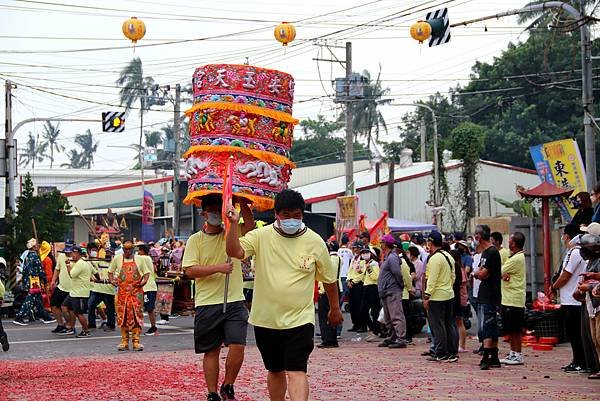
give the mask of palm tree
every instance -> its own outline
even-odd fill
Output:
[[[565,29],[566,30],[573,30],[579,28],[579,25],[575,23],[572,16],[561,9],[549,8],[542,11],[536,11],[519,14],[517,20],[519,24],[524,24],[529,23],[526,29],[537,28],[547,28],[552,26]],[[593,14],[595,10],[595,5],[599,2],[596,0],[568,0],[564,3],[568,3],[576,9],[581,10],[581,5],[583,3],[584,11]],[[526,4],[525,6],[528,6],[542,2],[540,1],[534,1]]]
[[[26,146],[22,151],[19,156],[19,166],[28,166],[31,162],[33,170],[35,168],[35,161],[43,162],[47,156],[45,152],[47,144],[45,143],[40,143],[33,134],[29,131],[28,141],[26,142]]]
[[[87,129],[85,134],[80,134],[75,137],[75,143],[81,147],[80,158],[80,166],[90,169],[94,162],[94,155],[97,151],[99,142],[95,141],[90,129]]]
[[[363,71],[362,76],[366,79],[364,83],[364,97],[355,101],[349,103],[352,114],[352,128],[355,135],[355,140],[362,137],[367,139],[367,147],[368,149],[373,138],[373,133],[376,140],[378,140],[381,128],[383,128],[387,134],[387,126],[385,120],[378,107],[381,105],[391,102],[391,99],[381,99],[390,92],[390,88],[382,88],[382,84],[380,79],[381,73],[381,67],[375,81],[373,81],[368,70]],[[340,115],[338,122],[345,122],[345,112]]]
[[[83,168],[85,164],[82,164],[82,153],[77,152],[75,149],[70,149],[67,155],[69,161],[70,162],[61,164],[61,167],[74,168]]]
[[[155,149],[157,149],[159,144],[163,143],[162,137],[162,133],[159,131],[153,131],[149,132],[145,132],[145,146],[147,147],[151,147]]]
[[[45,140],[42,145],[46,146],[49,150],[50,154],[49,156],[50,160],[50,168],[54,167],[53,166],[54,158],[54,152],[61,152],[65,150],[65,147],[61,145],[57,142],[57,139],[60,134],[59,123],[55,126],[48,120],[44,126],[44,130],[42,135]]]
[[[148,92],[152,90],[155,85],[154,79],[149,76],[144,78],[142,62],[139,57],[134,57],[131,62],[122,69],[116,83],[120,88],[120,104],[125,106],[129,111],[136,102],[140,103],[139,115],[144,114],[152,105],[161,103],[157,97],[148,96]]]

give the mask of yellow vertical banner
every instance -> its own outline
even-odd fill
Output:
[[[573,194],[587,191],[585,169],[579,149],[575,140],[571,139],[566,139],[542,144],[542,156],[547,160],[555,185],[564,188],[570,188],[574,189]],[[564,203],[571,217],[578,211],[570,201]]]

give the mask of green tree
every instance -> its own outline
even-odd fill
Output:
[[[568,13],[561,9],[551,8],[545,9],[547,10],[523,13],[518,15],[517,20],[520,25],[528,24],[527,29],[536,28],[545,28],[554,27],[568,30],[571,29],[578,29],[578,26],[575,22],[574,18]],[[589,12],[592,14],[599,1],[595,0],[567,0],[562,2],[569,4],[579,11],[582,3],[586,14]],[[528,6],[541,3],[539,0],[525,4]]]
[[[74,168],[82,168],[85,166],[82,162],[82,155],[78,151],[74,149],[70,149],[67,154],[67,158],[69,159],[69,162],[61,164],[61,167]]]
[[[32,165],[32,169],[35,169],[35,165],[36,161],[43,162],[46,158],[46,143],[40,143],[33,134],[29,131],[28,141],[27,139],[26,145],[19,155],[19,165],[22,166]]]
[[[304,138],[294,140],[291,152],[291,157],[297,164],[302,165],[337,162],[344,160],[345,150],[345,139],[333,137],[333,133],[341,127],[340,123],[332,121],[327,121],[324,116],[318,115],[316,120],[309,119],[301,121],[300,126],[304,134]],[[357,142],[354,142],[354,155],[356,159],[363,159],[367,157],[369,153],[365,147]]]
[[[355,137],[355,141],[359,138],[363,138],[367,140],[367,148],[370,148],[370,144],[373,139],[378,140],[381,128],[387,133],[388,129],[384,118],[380,110],[380,106],[391,102],[391,99],[383,99],[383,97],[389,93],[391,89],[382,87],[381,76],[381,67],[375,80],[373,80],[369,71],[364,70],[361,75],[367,79],[364,85],[364,97],[355,101],[349,103],[352,114],[352,127]],[[338,123],[345,123],[345,112],[339,116]]]
[[[46,121],[42,135],[44,139],[43,145],[49,150],[50,167],[52,170],[54,159],[54,152],[61,152],[65,150],[65,147],[58,143],[57,141],[60,134],[59,123],[55,127],[50,121]]]
[[[458,126],[451,132],[449,144],[454,156],[463,161],[463,167],[461,173],[461,183],[458,195],[459,199],[466,201],[464,205],[465,216],[464,223],[461,231],[465,231],[469,218],[476,217],[476,208],[475,197],[477,186],[477,169],[480,156],[484,149],[485,133],[484,128],[476,124],[469,122],[464,122]]]
[[[150,132],[145,132],[145,146],[148,147],[153,147],[151,148],[157,149],[160,144],[162,144],[162,135],[160,131],[152,131]]]
[[[143,75],[143,67],[141,59],[135,56],[121,71],[119,77],[116,81],[117,86],[121,88],[119,92],[120,96],[120,104],[125,106],[129,111],[135,103],[139,103],[139,114],[141,115],[148,111],[151,106],[160,103],[159,97],[149,95],[155,85],[155,81],[152,77]]]
[[[75,143],[80,146],[81,150],[80,154],[81,156],[81,164],[89,169],[90,169],[94,162],[94,156],[98,149],[99,142],[95,141],[90,129],[87,129],[85,134],[78,134],[75,138]]]

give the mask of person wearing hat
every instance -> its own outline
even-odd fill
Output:
[[[572,352],[572,358],[570,363],[562,367],[562,370],[568,373],[574,372],[578,372],[585,368],[586,362],[582,343],[581,320],[581,311],[582,303],[574,298],[573,294],[577,288],[580,276],[586,270],[586,263],[582,258],[580,252],[580,236],[582,233],[578,225],[569,223],[564,228],[562,238],[564,244],[567,251],[563,259],[559,276],[552,284],[552,290],[558,291],[561,306],[560,310]]]
[[[51,245],[46,241],[42,241],[39,250],[40,258],[47,280],[50,280],[53,275],[54,265],[55,267],[55,261],[52,255],[51,250]],[[44,289],[46,296],[44,302],[44,306],[46,309],[50,309],[50,301],[52,293],[51,285],[46,285]]]
[[[29,325],[25,320],[41,318],[45,324],[50,324],[56,321],[43,307],[42,292],[43,286],[47,285],[47,278],[42,265],[38,252],[37,241],[32,238],[27,243],[27,251],[23,262],[22,283],[23,287],[28,293],[19,310],[16,314],[13,323],[17,325],[25,326]]]
[[[361,234],[360,232],[359,239],[361,243],[362,241],[362,245],[368,247],[370,246],[370,233],[367,231],[363,231]]]
[[[143,351],[143,346],[140,341],[141,328],[143,327],[143,307],[144,297],[143,288],[150,276],[152,269],[148,264],[146,259],[134,254],[134,246],[131,240],[123,242],[123,253],[115,256],[110,265],[108,271],[110,280],[118,289],[116,298],[117,322],[121,329],[121,341],[117,347],[118,351],[124,351],[129,349],[129,340],[131,334],[132,346],[134,351]]]
[[[381,302],[378,291],[377,283],[380,269],[376,254],[369,247],[363,247],[360,251],[361,264],[364,271],[363,291],[360,310],[361,320],[365,322],[370,331],[366,338],[367,342],[379,341],[379,335],[381,331],[378,319],[381,307]]]
[[[98,246],[94,241],[87,244],[88,254],[94,267],[98,273],[98,278],[93,281],[88,304],[88,312],[89,328],[96,328],[96,309],[102,302],[106,308],[106,326],[103,331],[114,331],[116,326],[115,309],[115,289],[110,280],[108,272],[109,262],[98,259]]]
[[[361,305],[363,294],[363,286],[365,271],[361,258],[361,251],[365,246],[362,241],[355,241],[353,244],[352,249],[354,253],[354,257],[351,262],[348,272],[347,278],[349,307],[351,317],[352,327],[347,331],[352,332],[366,332],[367,330],[365,321],[363,321],[361,313]]]
[[[64,249],[57,254],[56,262],[56,266],[54,270],[50,286],[52,290],[52,296],[50,301],[51,309],[54,317],[57,321],[57,327],[51,332],[62,335],[67,334],[74,334],[73,327],[69,322],[74,322],[74,316],[70,317],[70,312],[65,308],[63,312],[62,304],[69,294],[71,286],[71,280],[67,270],[67,262],[70,258],[73,246],[72,242],[66,241]]]
[[[91,287],[91,281],[93,277],[97,275],[97,271],[93,265],[82,259],[83,253],[83,249],[76,245],[72,250],[71,258],[72,262],[67,264],[67,270],[71,280],[71,287],[68,296],[62,304],[75,316],[82,326],[82,330],[77,334],[77,338],[86,338],[91,336],[88,325],[88,321],[86,316],[88,309],[88,305]]]
[[[432,333],[434,354],[430,356],[427,360],[439,362],[443,361],[454,362],[458,361],[458,333],[453,312],[454,294],[453,286],[456,276],[454,259],[447,251],[443,250],[443,236],[437,231],[432,231],[427,238],[427,244],[430,254],[426,267],[426,276],[427,284],[423,296],[424,307],[427,311],[429,325]]]
[[[407,263],[394,251],[395,243],[395,238],[390,234],[386,234],[381,239],[381,247],[384,259],[381,265],[378,280],[378,292],[381,299],[384,312],[384,316],[388,331],[391,335],[378,345],[381,347],[396,348],[406,348],[406,324],[407,324],[403,310],[402,298],[405,285],[402,273],[402,265]]]

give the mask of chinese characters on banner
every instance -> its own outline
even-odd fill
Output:
[[[154,213],[155,207],[154,200],[153,196],[151,192],[145,190],[144,193],[142,208],[142,226],[141,235],[142,241],[148,242],[149,241],[154,240]]]
[[[562,188],[574,188],[573,195],[587,190],[585,178],[586,176],[583,162],[579,149],[575,140],[571,139],[565,139],[530,147],[530,152],[540,179],[548,182]],[[561,200],[556,203],[562,215],[565,220],[570,221],[578,209],[573,207],[570,200],[566,203]]]
[[[349,232],[352,238],[352,232],[355,236],[358,226],[358,196],[344,196],[342,197],[338,197],[336,201],[337,206],[336,215],[336,236],[340,241],[342,232]]]

